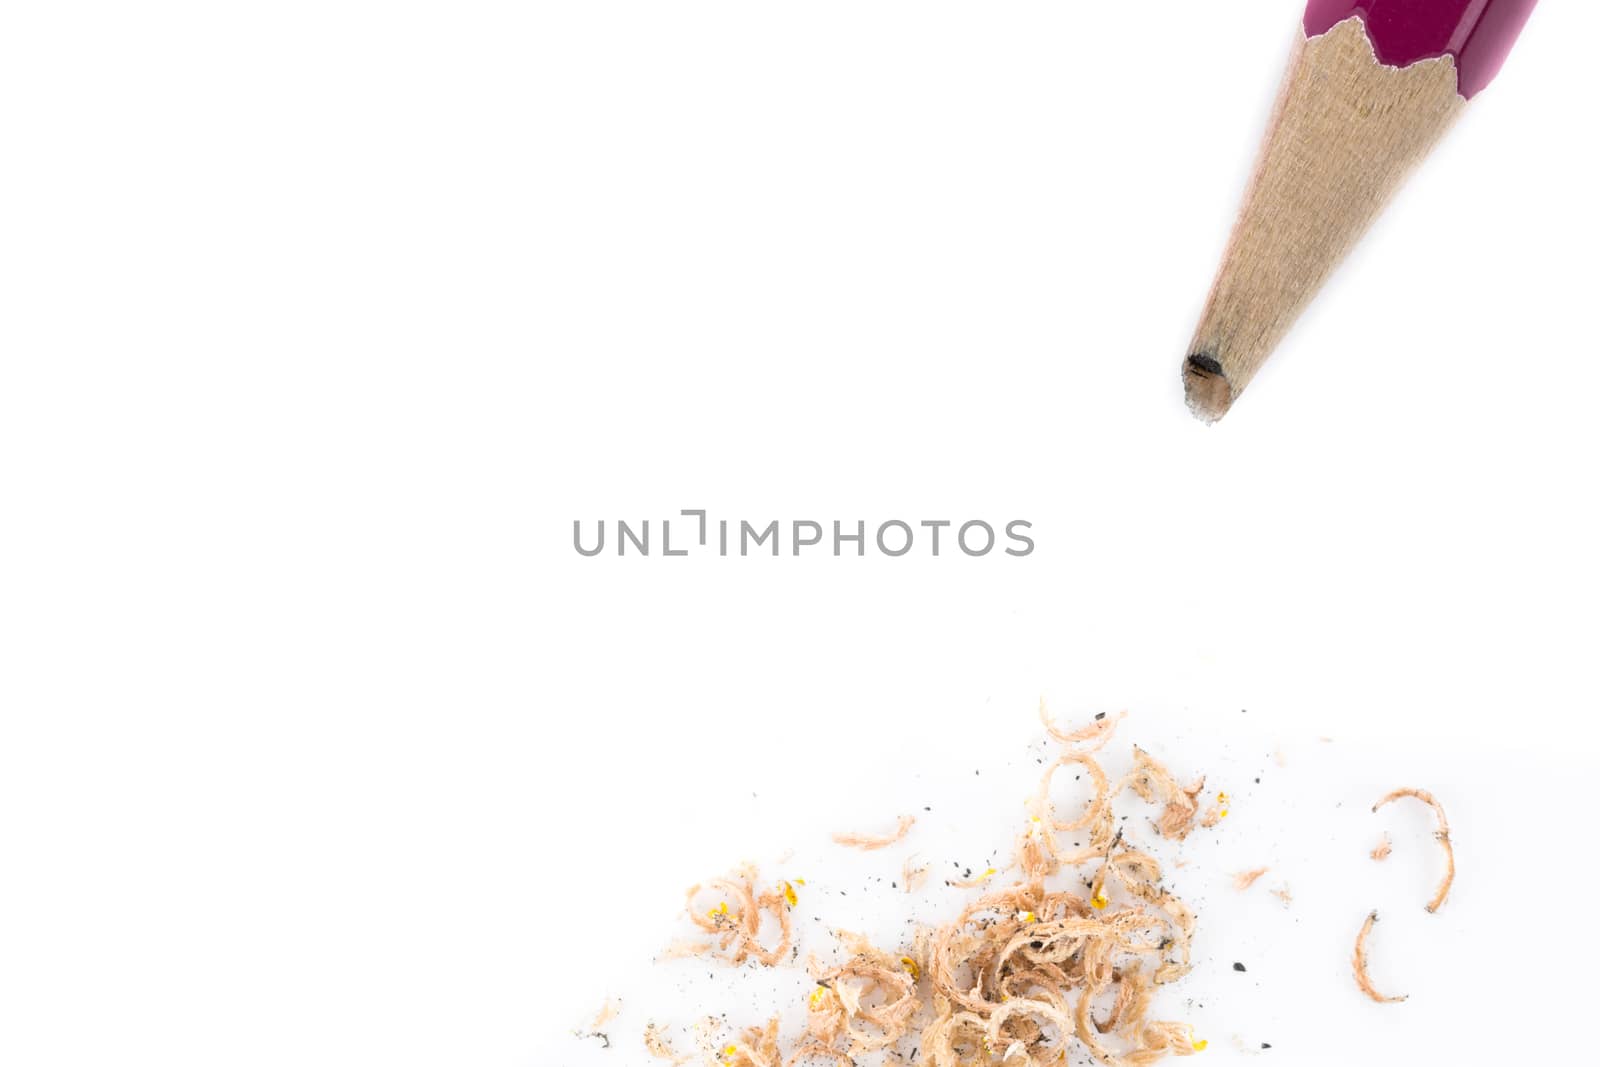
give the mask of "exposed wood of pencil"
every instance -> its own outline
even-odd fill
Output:
[[[1337,265],[1350,251],[1400,186],[1459,115],[1465,102],[1458,94],[1454,61],[1449,55],[1394,69],[1377,60],[1360,17],[1351,17],[1316,38],[1302,39],[1295,50],[1239,215],[1183,368],[1187,401],[1197,416],[1211,422],[1223,416]]]

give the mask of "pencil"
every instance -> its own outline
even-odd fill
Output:
[[[1195,415],[1211,423],[1226,413],[1329,276],[1466,106],[1498,73],[1537,0],[1308,0],[1302,26],[1231,236],[1182,369],[1186,399]]]

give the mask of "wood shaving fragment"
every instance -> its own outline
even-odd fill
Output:
[[[617,1016],[621,1008],[621,1002],[616,998],[608,998],[591,1020],[586,1028],[577,1032],[579,1037],[596,1038],[603,1042],[603,1047],[608,1049],[612,1046],[609,1035],[601,1030],[604,1026]]]
[[[1380,862],[1388,858],[1392,852],[1392,842],[1389,834],[1385,832],[1382,839],[1377,846],[1372,849],[1369,855],[1372,860]]]
[[[1370,912],[1362,926],[1355,943],[1353,962],[1354,974],[1357,985],[1365,994],[1377,1003],[1397,1003],[1407,1000],[1407,995],[1393,996],[1382,994],[1372,984],[1367,972],[1367,957],[1366,942],[1378,918],[1376,910]]]
[[[1442,906],[1450,890],[1455,874],[1455,864],[1447,817],[1442,806],[1429,791],[1412,788],[1401,788],[1393,791],[1379,800],[1372,808],[1374,813],[1387,804],[1397,799],[1409,797],[1428,805],[1433,811],[1437,822],[1435,837],[1440,843],[1444,851],[1446,860],[1446,872],[1434,896],[1425,907],[1428,912],[1434,913]]]
[[[656,957],[658,961],[678,959],[708,954],[714,951],[716,947],[712,942],[694,941],[683,939],[677,939],[672,942],[660,955]]]
[[[902,865],[902,881],[904,891],[908,894],[916,892],[925,884],[928,876],[928,866],[920,864],[916,864],[916,856],[909,856]]]
[[[1234,890],[1242,892],[1248,890],[1261,877],[1268,871],[1269,867],[1262,867],[1242,872],[1236,875],[1233,884]]]
[[[616,998],[609,998],[590,1022],[588,1027],[589,1031],[596,1031],[617,1016],[621,1008],[621,1002]]]
[[[1285,907],[1291,906],[1293,900],[1289,885],[1287,883],[1277,888],[1269,891],[1272,895],[1280,900]]]
[[[838,845],[869,851],[885,848],[904,839],[915,822],[915,817],[908,815],[899,816],[896,831],[887,835],[879,835],[859,833],[834,833],[831,839]]]

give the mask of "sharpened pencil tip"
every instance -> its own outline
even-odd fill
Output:
[[[1233,390],[1224,373],[1221,364],[1214,356],[1204,353],[1196,353],[1188,356],[1184,364],[1183,377],[1187,404],[1195,416],[1209,423],[1217,421],[1227,412],[1233,400]]]

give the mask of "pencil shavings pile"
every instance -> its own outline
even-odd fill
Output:
[[[1061,1063],[1074,1041],[1106,1067],[1139,1067],[1171,1055],[1190,1055],[1205,1048],[1186,1023],[1149,1019],[1155,989],[1188,973],[1196,916],[1163,886],[1160,862],[1114,827],[1112,803],[1125,790],[1160,808],[1150,822],[1157,835],[1178,841],[1225,814],[1223,794],[1208,816],[1199,807],[1203,779],[1185,787],[1145,750],[1134,747],[1132,770],[1113,783],[1094,756],[1110,741],[1121,715],[1069,732],[1057,728],[1040,707],[1044,727],[1067,750],[1051,763],[1027,805],[1028,823],[1016,842],[1011,884],[984,892],[946,925],[919,929],[911,946],[887,952],[860,935],[838,933],[844,963],[808,963],[815,985],[808,998],[806,1031],[784,1049],[778,1015],[697,1057],[708,1067],[791,1067],[808,1064],[863,1067],[862,1056],[895,1053],[903,1038],[919,1037],[918,1049],[931,1067],[1029,1066]],[[792,940],[787,912],[797,900],[788,882],[761,893],[749,868],[689,892],[689,919],[716,939],[697,949],[736,965],[750,959],[769,966],[780,963]],[[1055,772],[1066,765],[1078,768],[1094,790],[1082,812],[1060,817],[1050,794]],[[681,1065],[697,1058],[678,1055],[652,1025],[646,1043],[653,1055]],[[762,915],[773,918],[778,938],[762,941]],[[972,882],[988,882],[993,870]]]

